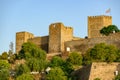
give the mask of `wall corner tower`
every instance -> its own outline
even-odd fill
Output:
[[[16,35],[16,51],[17,55],[18,53],[21,49],[23,43],[27,42],[29,38],[30,39],[34,37],[35,36],[31,33],[27,32],[17,32]]]
[[[48,50],[49,48],[49,53],[63,52],[64,52],[64,42],[71,40],[72,40],[73,36],[73,29],[70,27],[66,27],[61,23],[54,23],[50,25],[49,28],[49,46]]]

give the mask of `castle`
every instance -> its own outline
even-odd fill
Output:
[[[47,36],[37,37],[33,37],[35,36],[31,33],[27,32],[17,32],[16,35],[16,53],[18,53],[21,49],[22,44],[29,41],[29,42],[33,42],[34,43],[44,50],[48,53],[63,53],[67,51],[79,51],[84,53],[84,51],[85,51],[89,48],[93,46],[94,44],[102,42],[107,42],[107,44],[110,40],[108,37],[109,41],[105,41],[108,39],[106,37],[101,35],[99,31],[105,26],[111,25],[112,23],[112,17],[110,16],[100,15],[102,16],[88,16],[88,38],[86,39],[84,39],[76,37],[73,36],[73,28],[71,27],[64,26],[64,24],[60,23],[54,23],[49,25],[49,35]]]
[[[34,43],[38,46],[44,50],[48,53],[47,55],[55,53],[63,53],[68,51],[71,52],[75,51],[80,52],[83,54],[90,48],[94,47],[95,45],[96,44],[101,43],[105,43],[114,45],[120,48],[120,32],[118,33],[111,34],[108,36],[104,36],[100,34],[100,30],[105,26],[111,25],[112,23],[112,17],[110,16],[100,15],[102,16],[88,16],[88,37],[86,38],[82,38],[74,37],[73,34],[73,28],[71,27],[64,26],[64,24],[60,23],[56,23],[50,24],[49,29],[49,34],[48,36],[36,37],[31,33],[27,32],[17,32],[16,35],[16,53],[18,53],[21,49],[22,44],[29,41]],[[102,80],[113,80],[113,79],[116,75],[115,76],[115,71],[120,71],[120,63],[113,63],[109,64],[102,62],[104,63],[99,62],[101,63],[92,63],[91,65],[83,67],[82,69],[76,71],[75,75],[78,75],[79,79],[80,80],[95,80],[95,78],[100,78]]]

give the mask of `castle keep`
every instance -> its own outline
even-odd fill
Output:
[[[116,33],[107,37],[106,36],[102,36],[99,31],[105,26],[111,25],[112,23],[112,18],[111,16],[107,16],[104,15],[100,16],[89,16],[88,19],[88,38],[86,39],[78,38],[73,36],[73,29],[72,27],[64,26],[64,24],[60,23],[53,23],[49,25],[49,35],[47,36],[37,37],[33,37],[35,36],[31,33],[27,32],[17,32],[16,35],[16,53],[18,53],[20,51],[21,47],[24,42],[29,42],[27,41],[35,43],[37,45],[48,53],[63,53],[67,51],[67,50],[72,51],[76,51],[84,53],[87,49],[93,47],[95,44],[104,42],[110,44],[114,44],[119,47],[120,47],[118,44],[120,39],[119,36],[118,38],[119,32],[118,34]],[[115,35],[117,35],[116,37],[115,39]]]
[[[91,38],[102,37],[102,36],[99,31],[104,27],[110,25],[112,25],[112,17],[110,16],[89,16],[88,19],[88,38]]]

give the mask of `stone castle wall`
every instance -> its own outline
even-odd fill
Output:
[[[114,80],[114,79],[116,75],[116,71],[118,71],[119,74],[120,72],[120,63],[111,63],[99,62],[95,62],[93,63],[92,64],[90,72],[89,79],[90,80],[94,80],[95,78],[99,78],[101,80]]]
[[[110,16],[91,16],[89,17],[88,18],[88,37],[90,38],[86,39],[82,39],[75,37],[73,37],[73,28],[64,26],[62,23],[54,23],[49,26],[49,38],[48,36],[46,37],[33,37],[35,36],[31,33],[27,32],[20,32],[16,33],[16,52],[18,52],[21,48],[22,44],[25,42],[30,41],[36,44],[46,51],[50,53],[63,52],[66,50],[66,47],[70,47],[71,49],[71,51],[77,51],[84,52],[89,48],[93,47],[96,43],[102,43],[100,42],[110,43],[118,45],[114,40],[115,39],[111,39],[111,37],[100,37],[99,32],[99,30],[104,26],[108,26],[106,25],[112,24],[112,17]],[[117,42],[119,43],[118,39]]]
[[[112,63],[100,62],[93,62],[92,64],[85,66],[84,66],[81,68],[73,72],[72,75],[76,76],[77,78],[77,80],[96,80],[94,79],[99,78],[101,80],[114,80],[115,76],[117,76],[116,73],[117,70],[119,74],[120,72],[120,63],[115,63],[117,62]]]
[[[31,39],[28,39],[28,41],[33,43],[40,47],[42,49],[46,51],[47,53],[48,51],[48,46],[49,36],[43,36],[41,37],[35,37]]]
[[[67,41],[71,41],[73,38],[73,28],[69,27],[63,27],[61,30],[61,52],[64,52],[64,43]]]
[[[66,27],[61,23],[53,23],[55,24],[51,24],[49,27],[49,51],[50,53],[55,52],[60,52],[64,51],[64,42],[67,41],[72,40],[73,36],[73,29],[70,27]]]
[[[101,15],[103,16],[88,16],[88,38],[91,38],[102,37],[101,33],[100,35],[100,30],[104,27],[112,24],[112,17],[111,16],[107,16]]]
[[[108,36],[104,37],[92,38],[84,39],[76,40],[65,42],[65,48],[69,47],[72,53],[72,51],[75,51],[82,52],[83,54],[90,48],[94,47],[95,45],[96,44],[101,43],[105,43],[114,45],[118,47],[119,49],[120,47],[120,33],[114,33],[116,34],[112,34]]]

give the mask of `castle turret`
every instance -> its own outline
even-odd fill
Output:
[[[16,53],[17,53],[21,50],[22,44],[28,41],[28,39],[33,38],[35,36],[31,33],[27,32],[17,32],[16,35]]]
[[[102,37],[101,33],[100,35],[100,30],[104,27],[112,24],[112,17],[111,16],[107,16],[104,15],[100,16],[88,16],[88,38]]]

